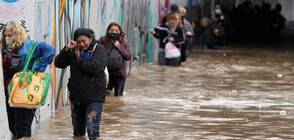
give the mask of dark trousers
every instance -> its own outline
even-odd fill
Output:
[[[83,136],[85,136],[86,130],[87,127],[87,131],[89,139],[92,140],[100,137],[100,127],[101,115],[103,108],[103,103],[95,102],[97,103],[81,104],[71,104],[71,108],[72,114],[71,113],[72,119],[72,123],[74,131],[74,136],[78,137]]]
[[[14,138],[18,139],[24,137],[31,137],[31,128],[34,117],[34,112],[37,110],[35,109],[15,108],[9,106],[9,105],[6,97],[6,105],[8,120],[9,128],[14,137]]]
[[[124,77],[116,75],[109,73],[109,83],[107,89],[108,90],[112,90],[114,87],[115,92],[115,96],[123,96],[123,92],[125,84],[126,79]]]
[[[181,53],[181,61],[179,62],[185,62],[187,58],[187,48],[185,44],[182,44]]]
[[[158,56],[158,63],[159,65],[172,66],[179,66],[181,60],[181,56],[177,58],[175,58],[169,59],[165,58],[165,53],[164,49],[159,49]]]
[[[218,45],[212,45],[202,44],[202,49],[205,50],[209,49],[218,50]]]

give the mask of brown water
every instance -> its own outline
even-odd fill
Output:
[[[223,48],[217,51],[208,51],[204,53],[200,50],[195,50],[187,62],[180,67],[164,67],[153,64],[146,64],[133,69],[131,75],[127,80],[124,97],[119,98],[108,96],[104,108],[101,125],[101,139],[119,139],[123,140],[128,139],[200,139],[294,139],[294,91],[294,51],[285,49],[274,49],[270,47],[265,47],[260,49],[241,47],[237,45],[231,47]],[[70,113],[69,109],[60,112],[53,118],[47,122],[43,122],[34,133],[34,138],[39,139],[69,140],[73,139]],[[79,138],[76,140],[82,140],[87,138]]]

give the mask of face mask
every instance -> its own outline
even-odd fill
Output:
[[[120,34],[121,33],[111,33],[110,32],[109,37],[115,40],[117,40],[119,38]]]
[[[10,44],[11,38],[5,38],[6,44],[8,47]]]
[[[215,9],[215,13],[217,14],[221,14],[221,10],[219,9]]]

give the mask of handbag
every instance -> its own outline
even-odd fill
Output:
[[[165,58],[172,59],[172,58],[176,58],[181,56],[181,53],[180,52],[174,44],[170,42],[168,42],[165,46]]]
[[[3,55],[2,56],[3,71],[4,73],[4,79],[7,79],[13,76],[18,70],[18,68],[21,62],[21,56],[16,54],[8,53]]]
[[[18,69],[18,67],[21,61],[21,56],[16,54],[7,52],[6,48],[5,50],[4,48],[2,55],[3,53],[2,57],[3,71],[4,72],[6,72],[12,69]]]
[[[121,54],[118,49],[114,46],[112,46],[107,53],[107,66],[108,70],[112,72],[117,71],[119,71],[121,69],[122,65],[122,63],[123,59]]]
[[[36,58],[33,64],[31,71],[28,71],[29,63],[30,65],[31,58],[38,43],[34,41],[31,45],[27,55],[26,58],[25,62],[24,67],[21,72],[19,72],[15,73],[12,79],[9,84],[8,89],[8,95],[9,99],[8,102],[11,107],[14,107],[27,108],[31,109],[43,106],[45,103],[51,80],[51,74],[49,73],[42,72],[38,72],[34,70],[35,65],[40,62],[40,58]]]
[[[105,66],[104,71],[106,82],[106,88],[108,86],[109,82],[109,73],[107,67],[106,68]],[[94,53],[95,50],[98,44],[94,44],[96,45],[94,46],[92,52]]]

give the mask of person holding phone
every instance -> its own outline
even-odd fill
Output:
[[[108,63],[107,66],[109,74],[109,83],[107,89],[107,91],[112,91],[113,87],[115,91],[115,96],[122,96],[126,79],[126,61],[129,61],[131,58],[129,46],[127,41],[125,38],[125,34],[122,30],[121,26],[117,23],[113,21],[108,27],[106,31],[106,35],[97,40],[97,43],[102,44],[103,44],[108,54],[108,57],[111,57],[110,52],[111,54],[112,49],[118,52],[118,55],[121,56],[122,60],[121,65],[117,69],[110,67],[110,63],[109,60],[112,58],[108,58]]]
[[[106,91],[105,89],[106,85],[105,78],[104,68],[106,64],[106,53],[104,48],[102,45],[98,45],[95,41],[95,38],[93,30],[85,28],[78,28],[74,33],[74,40],[71,40],[60,52],[55,59],[55,66],[58,68],[65,68],[70,65],[70,72],[71,76],[68,83],[68,89],[70,92],[70,97],[72,116],[72,121],[74,132],[74,136],[77,137],[85,136],[86,130],[87,129],[88,136],[90,140],[95,139],[100,137],[100,130],[99,128],[101,119],[101,115],[103,108],[103,104],[105,100]]]

